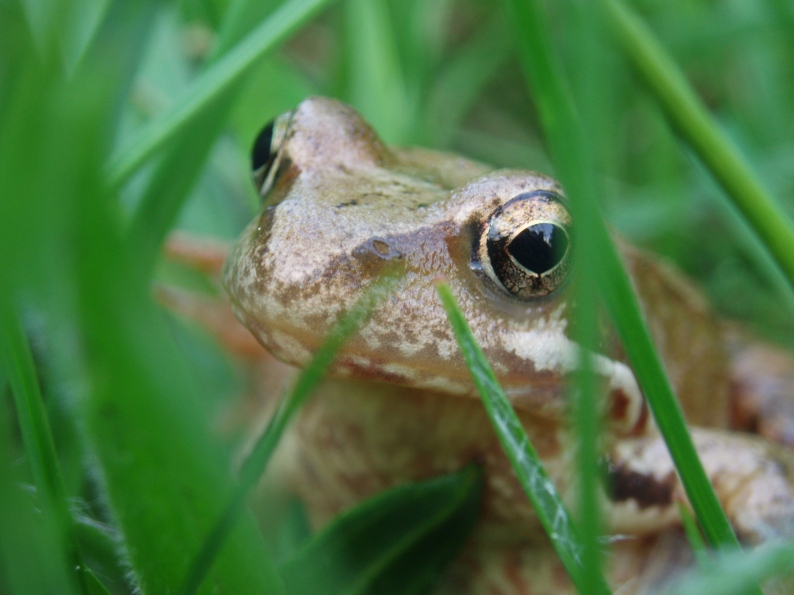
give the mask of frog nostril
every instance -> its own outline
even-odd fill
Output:
[[[402,252],[391,242],[388,239],[380,237],[373,237],[354,250],[354,254],[361,256],[374,255],[383,260],[392,260],[401,259],[403,256]]]
[[[387,256],[391,253],[391,248],[389,244],[381,240],[375,239],[372,242],[372,246],[377,253],[382,256]]]
[[[402,257],[402,253],[391,243],[386,239],[378,237],[375,237],[370,240],[369,244],[373,252],[385,260],[397,259]]]

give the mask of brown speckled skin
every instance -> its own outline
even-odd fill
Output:
[[[226,263],[224,278],[236,315],[273,354],[290,365],[303,366],[336,320],[356,301],[390,260],[401,259],[407,272],[394,296],[380,306],[358,335],[344,347],[321,391],[303,410],[289,441],[291,483],[306,501],[315,524],[325,522],[341,510],[389,486],[458,469],[473,459],[485,465],[487,485],[483,519],[474,541],[441,590],[459,593],[566,593],[571,588],[550,550],[481,408],[434,287],[435,278],[447,279],[477,338],[496,371],[555,484],[569,504],[574,504],[573,441],[564,423],[566,375],[574,369],[580,353],[567,334],[572,304],[564,286],[547,298],[530,302],[514,299],[471,260],[488,215],[516,195],[537,189],[563,193],[555,180],[522,170],[495,170],[456,156],[422,149],[388,149],[354,110],[334,100],[311,97],[295,108],[282,149],[282,165],[262,213],[246,229]],[[650,552],[675,539],[676,502],[685,500],[663,446],[648,418],[637,384],[616,340],[608,338],[593,362],[607,389],[605,408],[611,415],[604,446],[617,478],[644,478],[621,487],[620,498],[602,496],[609,532],[630,536],[614,548],[609,579],[629,593],[654,580]],[[629,247],[620,244],[653,332],[690,423],[724,428],[728,414],[726,360],[715,321],[699,293],[666,266]],[[794,498],[789,477],[794,468],[789,451],[716,430],[694,430],[707,469],[741,537],[752,543],[790,532],[794,523]]]

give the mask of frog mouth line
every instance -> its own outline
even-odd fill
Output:
[[[470,379],[470,372],[463,365],[448,367],[443,370],[428,365],[420,357],[417,361],[396,363],[388,356],[366,356],[342,349],[329,371],[329,376],[333,377],[398,385],[405,387],[478,399],[478,395]],[[648,410],[632,370],[625,364],[598,354],[592,354],[592,367],[606,394],[602,409],[611,430],[630,436],[643,429],[648,419]],[[503,389],[515,408],[543,418],[559,419],[567,415],[569,409],[568,386],[560,377],[570,377],[577,367],[564,367],[565,369],[534,374],[532,380],[517,374],[502,378]],[[304,367],[320,345],[297,338],[295,330],[270,322],[267,326],[250,323],[250,327],[264,346],[281,360],[291,365]],[[578,363],[579,347],[571,342],[575,357],[573,361]]]

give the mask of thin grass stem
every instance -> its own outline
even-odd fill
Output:
[[[279,441],[291,420],[319,383],[323,380],[337,353],[347,339],[362,326],[378,303],[392,291],[398,279],[394,270],[385,274],[336,324],[300,375],[293,388],[280,403],[266,429],[241,467],[238,483],[228,503],[205,540],[200,550],[191,563],[185,579],[179,591],[180,595],[194,595],[200,587],[214,560],[244,507],[247,497],[262,475]]]
[[[624,55],[642,76],[647,85],[677,131],[694,150],[719,183],[750,226],[760,238],[788,279],[790,288],[794,288],[794,225],[757,177],[748,163],[717,124],[679,69],[647,26],[621,0],[601,0],[607,20]]]
[[[136,172],[141,165],[180,134],[182,130],[198,117],[227,90],[240,81],[249,69],[266,53],[288,38],[307,21],[328,4],[332,0],[290,0],[284,4],[233,48],[220,58],[197,78],[175,103],[173,107],[150,122],[130,143],[118,150],[111,156],[107,166],[107,180],[111,188],[118,188]]]
[[[682,480],[685,489],[710,543],[715,547],[739,548],[738,542],[700,462],[682,413],[642,315],[638,301],[614,244],[609,235],[596,202],[581,185],[580,169],[587,166],[586,147],[574,102],[560,64],[552,50],[544,9],[538,1],[509,0],[519,44],[519,50],[531,89],[538,102],[541,119],[558,170],[572,200],[577,206],[577,218],[586,217],[593,236],[600,295],[615,326]]]
[[[5,314],[2,318],[2,344],[0,348],[0,361],[5,369],[11,386],[24,445],[32,470],[40,505],[45,514],[52,514],[55,521],[54,526],[59,531],[65,553],[71,568],[76,574],[68,573],[79,587],[82,593],[90,593],[86,569],[79,551],[73,518],[71,514],[49,422],[43,400],[30,347],[17,315],[9,305],[0,306]]]
[[[544,529],[568,574],[581,593],[604,594],[611,593],[603,575],[591,573],[587,577],[583,571],[582,558],[583,545],[580,535],[556,489],[546,473],[540,460],[525,431],[472,333],[448,285],[444,283],[437,283],[437,290],[457,339],[463,356],[485,408],[505,452]]]

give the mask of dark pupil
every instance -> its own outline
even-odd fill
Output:
[[[525,268],[539,275],[548,271],[558,264],[565,254],[568,247],[568,240],[567,235],[562,229],[551,223],[539,223],[526,228],[513,239],[507,247],[508,252]]]
[[[257,171],[271,160],[271,148],[274,125],[274,120],[271,120],[260,132],[255,141],[252,151],[252,171]]]

